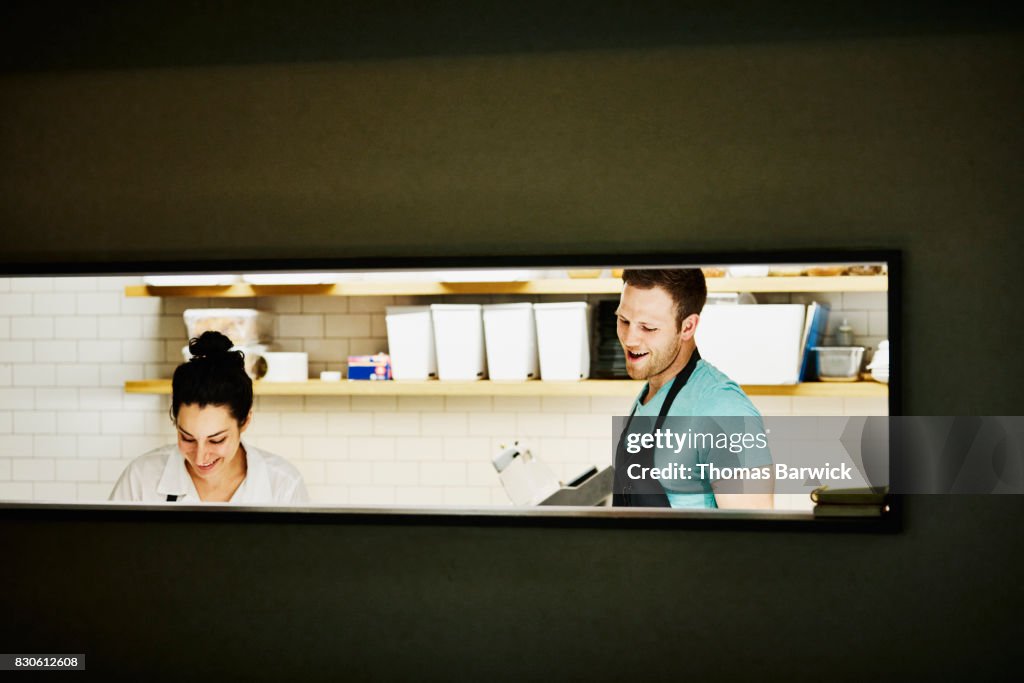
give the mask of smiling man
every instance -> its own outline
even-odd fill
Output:
[[[629,415],[639,417],[745,417],[758,426],[761,422],[760,414],[738,384],[701,358],[694,338],[707,296],[706,282],[701,270],[694,268],[676,269],[626,269],[623,274],[624,284],[617,313],[617,334],[626,356],[627,370],[631,378],[647,382],[635,401]],[[667,506],[685,508],[719,508],[768,509],[773,507],[773,485],[770,480],[746,485],[743,490],[756,493],[729,493],[717,481],[698,482],[701,492],[678,492],[668,487],[652,496],[615,495],[615,506]],[[765,450],[740,454],[739,464],[752,467],[770,464],[770,454]],[[708,453],[696,453],[693,460],[682,464],[694,468]]]

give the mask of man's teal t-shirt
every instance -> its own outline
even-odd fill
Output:
[[[761,416],[759,412],[738,384],[702,358],[697,363],[688,381],[676,397],[669,410],[668,417],[725,417],[730,416],[755,417],[760,425]],[[709,482],[704,482],[704,493],[665,492],[672,508],[716,508],[717,504]],[[674,378],[662,386],[645,406],[641,401],[648,389],[647,384],[635,400],[632,414],[639,416],[658,417]],[[745,454],[743,465],[750,466],[769,464],[771,458],[763,451],[757,454],[751,453]]]

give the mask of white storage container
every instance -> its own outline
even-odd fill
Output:
[[[304,382],[309,379],[308,360],[308,354],[304,352],[265,352],[262,357],[266,365],[266,374],[261,378],[263,382]]]
[[[762,304],[736,306],[705,306],[701,315],[696,334],[696,343],[702,357],[739,384],[770,385],[798,383],[802,351],[801,346],[806,309],[802,304]]]
[[[577,380],[589,378],[590,350],[588,312],[588,304],[584,302],[533,304],[537,329],[540,371],[542,380]]]
[[[271,340],[273,316],[269,314],[253,309],[210,308],[212,309],[189,309],[184,311],[183,315],[189,339],[196,338],[206,331],[217,331],[225,335],[237,346],[253,345]]]
[[[481,304],[434,304],[429,307],[433,318],[438,377],[442,380],[478,380],[487,377],[487,372]]]
[[[510,304],[495,304],[483,306],[483,314],[488,372],[491,380],[518,380],[537,379],[539,375],[536,328],[532,303],[512,303]]]
[[[386,308],[386,322],[389,351],[392,367],[392,375],[395,380],[425,380],[437,377],[437,366],[431,309],[429,306],[391,306]]]

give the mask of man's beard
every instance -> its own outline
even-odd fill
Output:
[[[682,342],[677,342],[672,348],[661,350],[650,349],[647,356],[639,367],[628,360],[628,352],[624,351],[627,355],[627,371],[632,380],[647,380],[663,372],[671,366],[673,362],[677,359],[682,348]]]

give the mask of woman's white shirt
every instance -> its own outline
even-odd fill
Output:
[[[175,443],[156,449],[138,457],[129,464],[119,479],[109,497],[110,501],[129,501],[146,503],[167,501],[169,496],[175,496],[178,503],[193,504],[202,503],[186,466],[186,461]],[[246,477],[231,498],[230,503],[253,504],[304,504],[310,501],[301,475],[296,468],[281,457],[242,442],[247,458]]]

